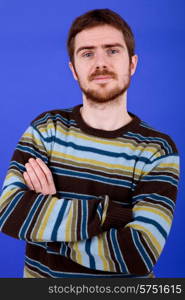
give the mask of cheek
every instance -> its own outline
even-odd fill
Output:
[[[90,71],[89,66],[82,64],[78,65],[77,63],[76,65],[76,73],[79,79],[79,80],[83,81],[87,81],[88,79],[88,75],[89,77]]]
[[[126,64],[122,65],[124,64],[119,65],[117,69],[117,71],[118,77],[122,78],[129,75],[130,73],[130,66],[127,62]]]
[[[129,57],[128,57],[125,55],[121,56],[115,61],[114,67],[115,65],[115,70],[116,70],[118,74],[123,75],[128,74],[130,64],[129,61]]]

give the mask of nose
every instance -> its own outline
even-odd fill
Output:
[[[105,53],[101,53],[103,52],[99,53],[96,53],[95,68],[99,70],[100,69],[106,69],[108,65],[107,59],[106,58]]]

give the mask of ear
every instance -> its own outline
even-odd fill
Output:
[[[78,80],[75,69],[71,61],[69,63],[69,68],[70,68],[72,73],[75,80]]]
[[[131,71],[131,75],[133,75],[135,73],[138,61],[138,56],[137,55],[133,55],[131,59],[131,65],[130,69]]]

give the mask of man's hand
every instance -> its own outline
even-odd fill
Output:
[[[23,176],[26,183],[29,188],[37,193],[41,193],[45,195],[51,195],[56,193],[56,190],[52,174],[50,170],[44,162],[39,158],[33,159],[35,158],[30,158],[26,164],[25,163],[26,172],[23,173]]]

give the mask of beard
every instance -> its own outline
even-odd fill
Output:
[[[128,73],[125,77],[125,81],[123,81],[123,85],[121,86],[117,86],[109,90],[106,90],[106,84],[104,83],[99,85],[101,86],[96,88],[97,89],[87,88],[83,87],[83,86],[79,78],[78,77],[78,81],[80,88],[88,100],[90,100],[96,103],[106,103],[114,100],[125,93],[128,88],[129,88],[131,79],[130,69],[129,67]],[[91,81],[97,76],[102,75],[106,76],[106,75],[110,76],[114,79],[117,79],[117,75],[114,73],[107,70],[98,70],[93,73],[93,74],[89,76],[88,80]]]

